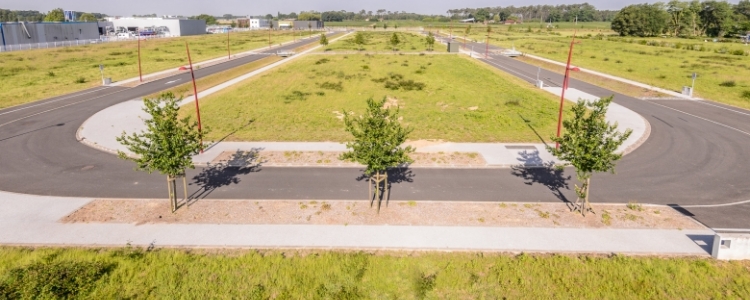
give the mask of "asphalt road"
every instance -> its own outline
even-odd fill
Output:
[[[750,200],[750,163],[749,111],[706,102],[669,100],[665,101],[645,101],[622,95],[576,80],[571,80],[571,87],[599,96],[614,95],[616,102],[640,114],[649,121],[652,127],[651,137],[641,147],[624,158],[618,165],[616,174],[596,174],[592,180],[592,202],[629,202],[683,205],[713,205]],[[101,110],[117,103],[138,98],[169,87],[168,82],[180,79],[176,84],[188,81],[190,74],[184,73],[131,88],[98,88],[16,107],[0,110],[0,190],[39,195],[121,198],[165,198],[165,176],[134,171],[132,163],[81,144],[75,138],[76,131],[87,118]],[[561,172],[549,169],[483,169],[479,170],[447,169],[394,170],[391,200],[445,200],[542,202],[574,200],[575,171],[568,169]],[[187,173],[190,180],[189,194],[199,198],[227,199],[366,199],[366,182],[360,179],[361,170],[349,168],[279,168],[262,167],[254,169],[222,168],[195,169]],[[712,227],[730,228],[750,228],[750,217],[742,209],[734,210],[724,207],[685,208],[686,212],[695,212],[695,218]],[[530,82],[536,78],[537,68],[505,57],[496,56],[485,61],[491,65]],[[196,77],[202,77],[259,59],[264,55],[255,55],[196,70]],[[542,70],[542,76],[549,85],[560,85],[562,75]],[[311,41],[306,41],[284,47],[290,49]]]

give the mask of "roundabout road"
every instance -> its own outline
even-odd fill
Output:
[[[617,174],[596,174],[592,181],[592,203],[637,201],[643,203],[680,205],[682,210],[711,227],[750,228],[749,204],[715,207],[706,206],[750,200],[750,111],[705,102],[672,100],[646,101],[622,95],[576,80],[571,80],[572,87],[597,96],[615,95],[615,102],[640,114],[651,124],[651,137],[639,148],[618,162]],[[189,80],[189,74],[184,73],[131,88],[98,88],[16,107],[0,110],[0,190],[28,194],[83,197],[130,198],[165,198],[164,176],[133,171],[133,164],[79,143],[74,136],[83,122],[98,111],[118,103],[135,99],[169,87],[167,83],[176,79]],[[412,169],[395,172],[391,200],[444,200],[544,202],[574,200],[575,172],[570,169],[560,172],[550,169]],[[364,181],[358,180],[362,170],[349,168],[280,168],[262,167],[253,169],[216,167],[189,171],[190,193],[199,198],[230,199],[366,199]],[[536,76],[537,68],[505,57],[492,57],[484,62],[531,82]],[[202,77],[259,59],[264,55],[254,55],[197,70],[196,77]],[[559,86],[561,75],[543,70],[542,75],[548,85]],[[310,41],[285,46],[291,50]]]

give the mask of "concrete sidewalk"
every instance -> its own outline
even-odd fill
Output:
[[[618,253],[648,255],[683,255],[708,256],[714,233],[710,230],[649,230],[601,229],[465,227],[399,226],[333,226],[305,225],[232,225],[210,224],[102,224],[98,223],[66,224],[57,222],[94,199],[35,196],[0,192],[0,225],[3,229],[0,233],[0,244],[13,245],[94,246],[154,245],[158,247],[222,247],[279,248],[364,249],[470,251],[529,252]]]

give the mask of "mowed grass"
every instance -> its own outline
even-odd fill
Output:
[[[394,32],[398,35],[401,43],[395,47],[396,51],[407,52],[423,52],[427,51],[427,46],[425,40],[425,36],[413,33],[389,31],[361,31],[367,43],[361,47],[354,43],[356,33],[351,34],[346,38],[331,44],[320,50],[324,52],[331,51],[375,51],[379,52],[390,51],[394,51],[394,49],[390,43],[390,40]],[[434,52],[447,52],[447,48],[436,42],[434,46]]]
[[[100,64],[105,65],[104,75],[116,81],[138,76],[138,59],[137,40],[90,45],[0,53],[0,108],[7,107],[73,92],[101,85]],[[225,56],[227,52],[226,34],[214,34],[188,37],[157,39],[141,41],[142,69],[144,75],[150,73],[180,66],[187,64],[187,57],[184,43],[189,41],[193,62]],[[230,48],[233,54],[268,46],[268,31],[251,31],[230,34]],[[276,44],[293,40],[300,33],[284,32],[273,32],[271,40]]]
[[[578,31],[580,44],[576,44],[572,62],[573,65],[629,79],[677,92],[681,92],[683,86],[690,86],[692,82],[692,73],[698,73],[693,96],[744,108],[750,108],[750,47],[740,43],[715,43],[708,39],[654,38],[638,38],[610,36],[611,32],[601,29],[592,28]],[[532,27],[530,33],[526,27],[517,27],[509,32],[507,27],[493,27],[490,43],[508,48],[515,46],[519,51],[562,62],[566,62],[571,39],[572,32],[566,29],[549,30]],[[477,28],[476,33],[470,36],[473,40],[484,41],[486,37],[486,28]]]
[[[540,137],[546,140],[555,132],[559,101],[551,94],[535,89],[529,84],[467,57],[454,55],[310,55],[284,65],[275,70],[201,100],[201,116],[203,124],[211,128],[210,139],[217,140],[224,138],[231,141],[329,141],[342,142],[350,140],[351,136],[344,130],[343,113],[359,115],[364,112],[367,98],[383,99],[387,97],[391,106],[400,106],[402,123],[413,128],[411,140],[434,139],[458,142],[540,142]],[[194,110],[187,105],[181,114],[195,116]]]
[[[161,249],[146,251],[138,249],[14,248],[0,248],[0,298],[47,299],[59,298],[80,299],[375,299],[655,299],[747,299],[750,295],[750,261],[726,262],[694,258],[669,258],[613,256],[531,255],[523,254],[515,256],[483,253],[421,253],[379,252],[375,253],[320,251],[187,250]]]

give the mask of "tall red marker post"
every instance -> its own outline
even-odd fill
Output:
[[[227,44],[228,60],[230,60],[231,59],[230,44],[229,36],[230,32],[230,30],[227,30]]]
[[[559,138],[561,133],[562,119],[563,110],[565,98],[565,93],[568,87],[569,81],[570,72],[571,68],[570,68],[573,51],[574,43],[575,45],[575,40],[576,32],[574,32],[573,39],[571,42],[570,47],[565,73],[562,90],[561,95],[561,99],[559,111],[557,133],[557,137]],[[559,149],[559,142],[556,142],[556,149]]]
[[[141,50],[140,43],[141,37],[140,39],[140,34],[139,32],[137,37],[138,41],[138,62],[139,76],[140,82],[143,82],[142,76],[141,63]]]
[[[189,62],[190,69],[194,91],[194,95],[196,107],[198,129],[200,133],[202,130],[200,113],[198,96],[196,83],[195,78],[194,71],[191,59],[188,43],[186,42],[185,41],[186,46],[186,50]],[[203,149],[201,149],[201,153],[203,153]],[[202,137],[201,139],[201,145],[202,143]]]

